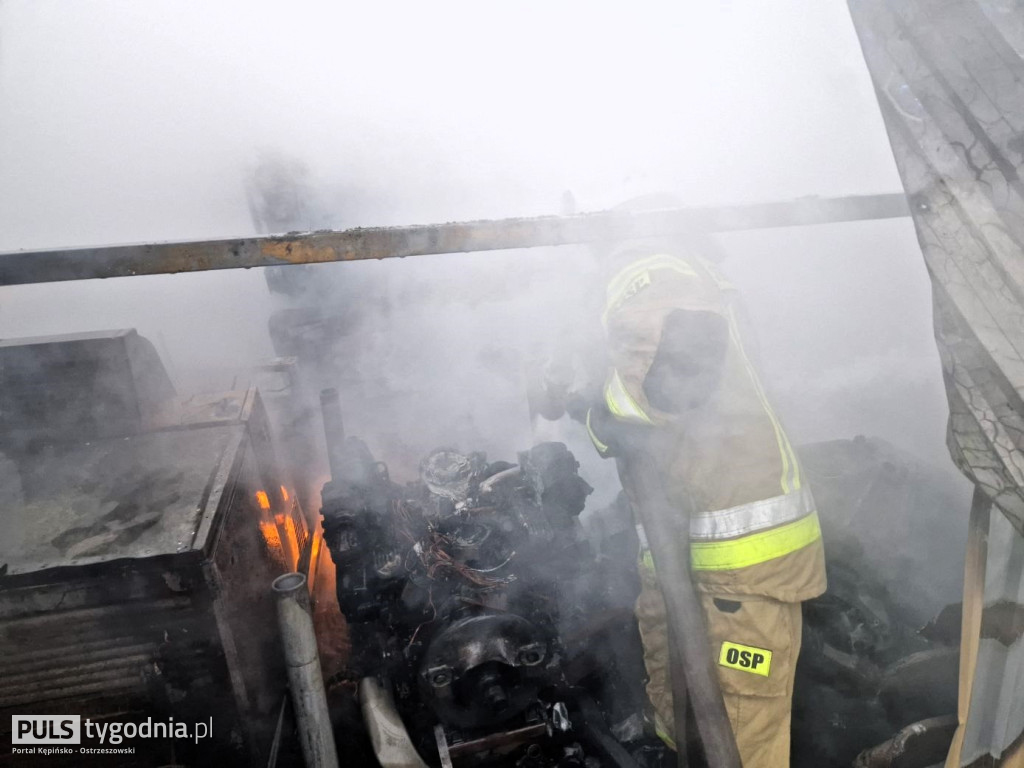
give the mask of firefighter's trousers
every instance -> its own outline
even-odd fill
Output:
[[[802,615],[800,603],[785,603],[766,598],[727,596],[699,593],[726,706],[744,768],[782,768],[789,767],[791,707],[795,670],[801,642]],[[669,667],[667,615],[662,595],[651,573],[642,573],[643,586],[636,607],[648,677],[647,692],[655,714],[655,724],[660,736],[673,748],[673,706]]]

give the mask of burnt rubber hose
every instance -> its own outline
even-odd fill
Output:
[[[675,633],[669,625],[668,630],[670,680],[673,699],[674,738],[677,756],[677,768],[688,768],[689,760],[687,753],[687,708],[689,697],[683,661],[680,654],[680,645],[674,638]]]
[[[637,513],[646,533],[667,612],[677,751],[681,766],[686,765],[685,720],[686,707],[675,696],[683,678],[699,736],[709,768],[741,768],[741,761],[720,688],[718,676],[707,635],[704,617],[692,583],[689,558],[689,527],[691,510],[669,503],[656,464],[648,452],[633,444],[625,450],[625,468],[636,491]],[[682,677],[675,671],[682,667]]]
[[[590,747],[595,751],[603,764],[607,764],[616,768],[640,768],[639,764],[619,742],[615,740],[609,732],[604,717],[595,703],[588,695],[577,695],[575,704],[581,716],[583,734]]]

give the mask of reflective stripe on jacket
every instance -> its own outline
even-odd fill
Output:
[[[791,493],[726,509],[696,514],[690,520],[690,545],[691,569],[695,571],[720,571],[744,568],[779,558],[811,545],[821,537],[820,525],[810,492],[806,488]],[[641,544],[641,563],[653,572],[653,561],[642,527],[638,525]]]

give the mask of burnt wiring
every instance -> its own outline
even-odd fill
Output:
[[[429,578],[436,578],[439,572],[453,573],[480,588],[491,589],[506,585],[515,580],[513,575],[505,577],[493,577],[485,575],[503,567],[514,554],[514,551],[506,561],[499,566],[485,571],[473,568],[453,557],[448,550],[454,543],[450,537],[443,534],[435,529],[430,529],[430,544],[421,550],[420,557]]]
[[[404,568],[411,573],[414,569],[409,563],[415,556],[429,580],[437,579],[444,575],[452,575],[484,590],[494,589],[508,584],[515,580],[515,576],[499,577],[486,575],[502,570],[514,557],[516,552],[512,550],[502,563],[487,569],[475,568],[453,556],[450,550],[456,546],[452,537],[441,532],[429,523],[424,537],[418,537],[412,532],[416,525],[416,518],[422,514],[405,500],[393,500],[392,505],[395,532],[410,546],[403,559]],[[472,510],[478,512],[485,508]]]

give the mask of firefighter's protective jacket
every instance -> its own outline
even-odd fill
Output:
[[[691,565],[699,588],[722,595],[754,595],[792,603],[822,594],[826,584],[819,522],[810,490],[804,482],[797,458],[767,396],[741,337],[735,289],[708,262],[696,256],[654,253],[631,261],[609,281],[603,317],[611,366],[604,388],[605,404],[613,419],[649,427],[670,500],[690,498],[694,512],[691,522]],[[653,405],[646,384],[671,316],[680,312],[713,314],[729,332],[716,381],[707,398],[693,407],[672,414]],[[591,435],[600,452],[608,446],[588,419]]]

